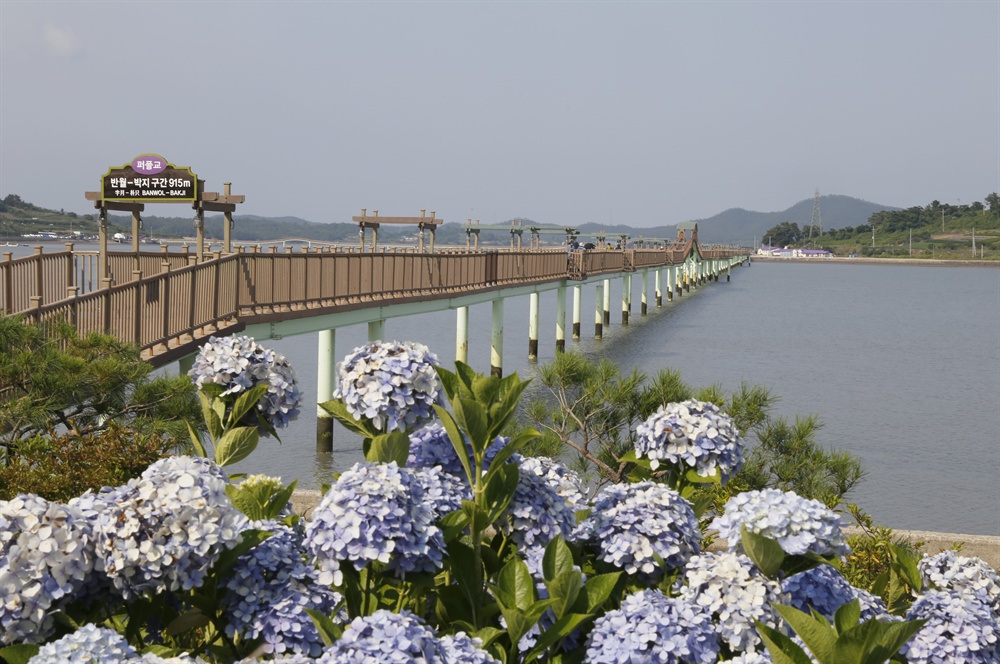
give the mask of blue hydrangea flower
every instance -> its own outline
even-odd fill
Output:
[[[418,467],[412,468],[415,480],[420,484],[423,490],[424,500],[433,510],[435,520],[439,519],[453,511],[461,509],[463,500],[471,500],[472,493],[467,481],[455,475],[442,471],[438,465],[430,468]]]
[[[320,583],[339,585],[343,583],[341,564],[350,562],[358,571],[375,559],[385,563],[402,577],[411,572],[434,571],[441,566],[445,547],[442,532],[435,524],[436,516],[435,508],[426,499],[423,488],[412,469],[399,467],[393,462],[388,464],[358,463],[341,475],[321,500],[306,527],[306,548],[320,570]]]
[[[689,560],[675,589],[681,597],[710,615],[719,638],[732,652],[765,649],[754,626],[754,619],[778,630],[783,622],[772,606],[777,603],[788,604],[788,599],[777,582],[766,578],[746,555],[730,551],[718,553],[707,553],[696,556]]]
[[[766,649],[761,651],[749,651],[738,654],[731,659],[721,660],[719,664],[772,664],[773,661]]]
[[[837,610],[840,606],[855,600],[859,601],[861,612],[861,622],[887,615],[888,611],[882,599],[862,589],[854,587],[835,569],[829,565],[821,565],[789,577],[782,582],[782,589],[789,597],[791,606],[808,614],[812,608],[832,621]]]
[[[174,657],[162,657],[153,653],[146,653],[137,659],[129,660],[129,664],[207,664],[201,657],[196,658],[186,654],[182,654]]]
[[[503,516],[497,524],[501,531],[509,537],[523,553],[534,549],[543,550],[554,537],[559,536],[568,539],[576,525],[575,510],[565,499],[557,493],[555,487],[543,476],[530,472],[520,471],[514,495]]]
[[[944,590],[954,590],[982,594],[995,613],[1000,616],[1000,575],[987,563],[980,558],[962,556],[958,552],[950,550],[935,555],[922,558],[918,563],[918,568],[925,583]]]
[[[436,417],[432,405],[439,403],[442,392],[435,368],[439,360],[426,346],[413,342],[371,342],[357,348],[343,360],[339,370],[340,381],[334,391],[333,397],[342,400],[348,411],[357,421],[363,417],[371,421],[376,429],[386,433],[396,430],[408,431]]]
[[[907,620],[924,619],[928,621],[900,650],[910,664],[936,664],[944,662],[951,664],[994,664],[1000,660],[998,645],[1000,630],[997,617],[980,594],[964,592],[957,590],[932,590],[916,598],[906,616]]]
[[[0,501],[0,645],[9,645],[18,642],[37,643],[49,636],[54,626],[53,615],[59,607],[72,600],[84,589],[94,567],[94,557],[91,523],[76,509],[28,493],[7,501]]]
[[[102,558],[104,571],[126,600],[147,592],[156,594],[164,591],[189,590],[200,586],[208,572],[224,550],[234,547],[241,539],[240,532],[247,520],[231,503],[225,492],[227,480],[219,467],[208,459],[182,456],[163,459],[150,466],[140,478],[131,480],[99,514],[94,524],[97,555]]]
[[[573,537],[597,547],[598,558],[632,574],[641,574],[650,579],[659,577],[662,571],[653,554],[660,556],[668,568],[681,568],[690,557],[700,551],[701,533],[698,522],[690,504],[667,486],[647,481],[634,484],[616,484],[605,487],[597,494],[591,514],[576,530]]]
[[[731,418],[720,411],[715,404],[693,400],[663,405],[636,429],[635,449],[637,457],[650,459],[652,469],[657,469],[662,461],[684,472],[689,468],[694,468],[700,477],[709,477],[719,471],[723,483],[743,467],[743,441]]]
[[[738,493],[726,503],[724,513],[710,524],[729,545],[733,550],[742,551],[741,530],[744,525],[751,532],[758,533],[776,540],[787,554],[800,555],[808,552],[824,556],[844,556],[851,551],[843,534],[839,516],[819,501],[804,498],[792,492],[784,492],[774,489]]]
[[[302,532],[274,521],[254,523],[252,527],[274,533],[269,538],[238,559],[224,585],[227,591],[222,603],[226,606],[227,633],[232,639],[237,633],[247,640],[260,640],[264,646],[263,651],[270,654],[301,653],[317,656],[322,652],[323,642],[312,620],[304,609],[314,609],[330,615],[342,600],[341,595],[318,583],[318,572],[305,561],[306,552]]]
[[[624,598],[620,609],[610,611],[596,620],[587,643],[586,661],[595,664],[649,663],[654,664],[708,664],[716,662],[719,654],[719,645],[709,616],[694,605],[679,598],[669,598],[657,590],[643,590]]]
[[[55,641],[41,646],[38,653],[29,660],[27,664],[65,664],[69,662],[76,664],[117,664],[137,660],[139,656],[120,634],[110,629],[88,624],[82,626],[74,632]]]
[[[464,664],[468,662],[490,664],[497,661],[483,651],[476,652],[479,639],[471,639],[462,633],[446,640],[438,638],[433,631],[412,614],[406,611],[395,613],[379,609],[370,616],[357,618],[346,628],[342,637],[316,661],[320,664],[356,664],[369,662],[383,664],[395,663],[406,664]]]
[[[544,479],[549,485],[553,487],[558,495],[564,498],[575,511],[588,508],[586,491],[582,480],[578,474],[552,459],[547,457],[523,457],[518,459],[519,468],[522,473],[530,472]]]
[[[465,471],[444,427],[439,422],[432,422],[410,434],[410,452],[407,462],[407,466],[428,468],[436,466],[440,466],[444,472],[454,475],[468,482]],[[510,440],[505,437],[498,437],[487,448],[484,455],[484,471],[489,468],[496,455]],[[471,467],[473,458],[471,445],[466,440],[467,457]]]
[[[259,345],[249,336],[232,336],[228,337],[213,337],[201,348],[189,373],[198,388],[211,382],[225,387],[223,396],[237,394],[259,384],[267,384],[267,391],[257,404],[256,413],[275,428],[286,427],[291,420],[296,419],[301,396],[294,372],[283,355]]]

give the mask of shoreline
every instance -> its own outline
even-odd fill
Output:
[[[752,255],[751,262],[783,263],[841,264],[880,264],[913,265],[931,267],[972,267],[995,268],[1000,267],[1000,261],[996,261],[956,259],[927,259],[905,258],[859,257],[854,258],[848,257],[811,258],[798,257],[790,258]]]

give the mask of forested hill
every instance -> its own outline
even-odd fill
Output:
[[[800,227],[808,225],[812,217],[813,199],[809,198],[779,212],[758,212],[737,208],[730,209],[709,218],[697,220],[701,240],[708,243],[736,243],[751,246],[755,237],[759,241],[768,229],[782,222],[794,222]],[[292,216],[270,217],[236,214],[233,236],[237,241],[250,242],[289,237],[299,237],[325,241],[351,243],[357,241],[357,225],[352,223],[319,223]],[[93,214],[80,215],[70,212],[49,210],[25,201],[15,194],[8,194],[0,203],[0,234],[17,236],[26,233],[48,232],[67,233],[72,229],[90,234],[97,232]],[[827,195],[819,198],[824,229],[863,225],[875,212],[898,209],[842,195]],[[664,223],[656,227],[642,228],[582,220],[567,222],[585,233],[605,232],[609,236],[626,234],[634,238],[676,238],[678,219],[663,219]],[[192,216],[164,217],[144,213],[142,234],[157,237],[191,237],[194,233]],[[464,244],[467,239],[463,223],[446,222],[437,231],[437,242],[441,244]],[[382,227],[379,240],[391,242],[415,235],[417,229]],[[207,215],[206,233],[209,237],[222,238],[222,215]],[[505,232],[483,232],[481,242],[495,245],[508,243],[511,237]],[[120,231],[129,233],[130,221],[127,215],[112,214],[110,221]],[[524,220],[524,225],[556,226],[555,222],[544,220]],[[547,235],[545,241],[555,243],[563,241],[556,235]]]

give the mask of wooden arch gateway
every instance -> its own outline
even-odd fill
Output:
[[[99,246],[98,273],[101,280],[108,277],[107,245],[108,211],[123,211],[132,213],[132,250],[138,262],[141,215],[147,203],[190,203],[195,212],[196,244],[197,263],[204,259],[204,212],[222,212],[224,216],[224,252],[232,253],[231,233],[236,205],[245,202],[245,196],[231,194],[231,183],[225,182],[223,193],[204,191],[204,181],[197,178],[190,167],[174,165],[158,154],[146,153],[136,157],[129,163],[119,167],[110,167],[102,178],[100,191],[85,192],[86,199],[94,202],[94,207],[98,210],[99,228]]]

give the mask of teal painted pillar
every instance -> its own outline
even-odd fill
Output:
[[[178,369],[180,375],[188,375],[191,369],[193,368],[197,353],[192,353],[194,354],[186,355],[178,360]]]
[[[504,299],[499,297],[492,301],[492,324],[491,347],[491,375],[498,377],[502,377],[503,353],[503,331]]]
[[[537,361],[538,351],[539,306],[539,292],[534,292],[529,294],[529,346],[528,357],[529,361]]]
[[[648,300],[648,269],[643,269],[641,273],[641,295],[640,316],[647,316]]]
[[[335,385],[335,329],[321,330],[318,334],[317,375],[317,411],[316,452],[321,453],[332,453],[333,423],[333,418],[318,405],[332,398]]]
[[[378,320],[376,321],[372,321],[368,323],[368,337],[369,341],[383,341],[385,336],[385,320]]]
[[[601,339],[603,336],[603,323],[605,316],[608,312],[604,307],[604,297],[607,281],[606,279],[603,283],[599,283],[596,287],[595,308],[595,339]]]
[[[629,320],[631,302],[632,274],[627,274],[623,276],[622,283],[623,290],[622,293],[622,325],[628,326]]]
[[[581,330],[582,285],[574,285],[573,290],[573,299],[572,338],[579,341]]]
[[[456,308],[456,360],[468,364],[468,307],[463,307]]]
[[[603,325],[610,325],[610,306],[611,296],[610,279],[605,279],[603,283],[603,295],[602,299],[603,305]]]
[[[566,304],[566,287],[559,287],[556,293],[556,353],[565,352]]]

